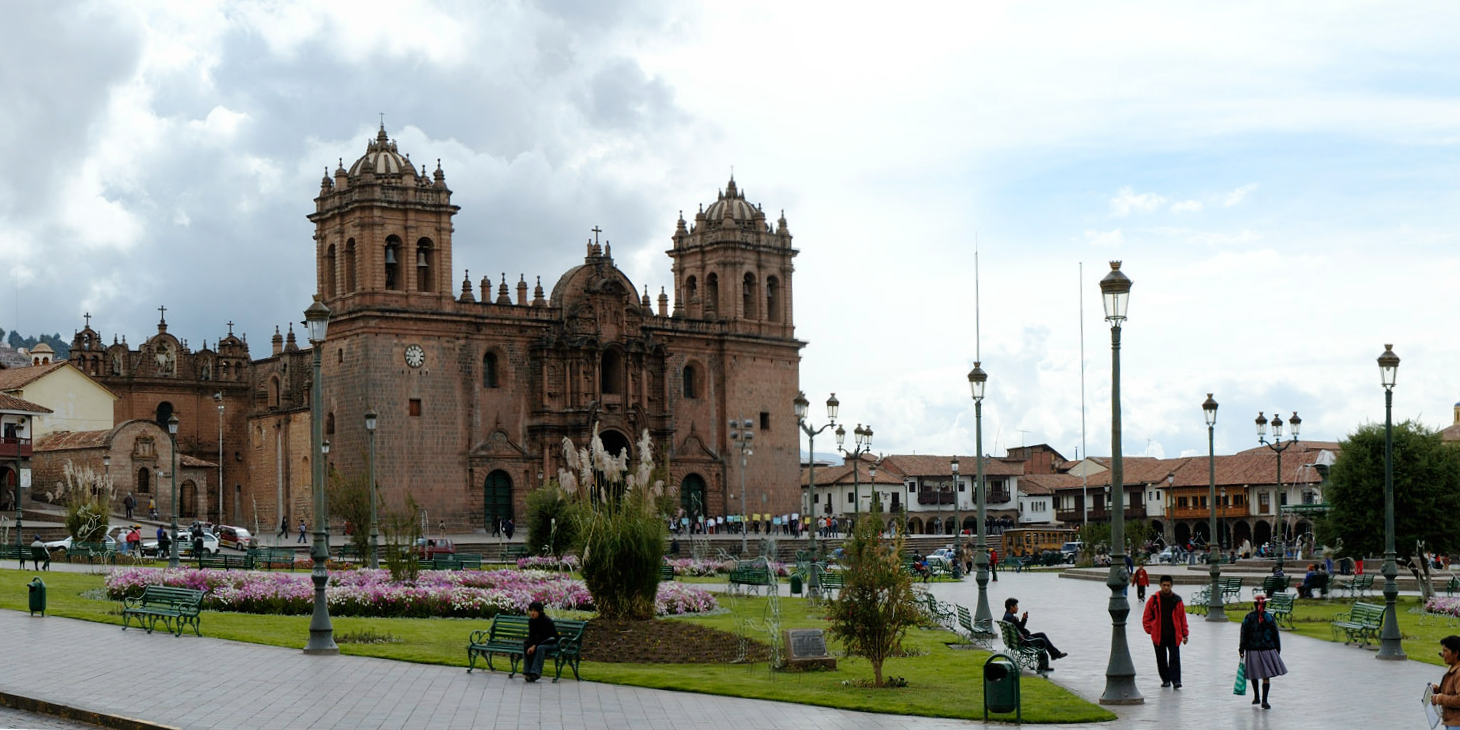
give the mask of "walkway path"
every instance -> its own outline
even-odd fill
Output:
[[[196,728],[445,728],[746,728],[934,730],[975,727],[978,723],[850,712],[797,705],[573,681],[527,684],[490,671],[467,675],[462,669],[358,657],[307,657],[298,650],[122,630],[114,626],[0,611],[5,661],[0,663],[0,691],[175,727]],[[1378,662],[1371,651],[1286,635],[1284,656],[1293,673],[1274,682],[1272,711],[1251,710],[1246,698],[1231,695],[1237,626],[1196,621],[1185,659],[1185,690],[1160,690],[1148,641],[1137,625],[1128,635],[1147,704],[1115,709],[1122,721],[1105,727],[1314,728],[1331,726],[1339,712],[1345,727],[1420,727],[1419,696],[1425,682],[1439,679],[1440,668],[1415,662]],[[1052,678],[1093,701],[1101,692],[1110,635],[1102,585],[1048,575],[1008,575],[990,586],[990,603],[997,616],[1007,595],[1018,595],[1034,629],[1049,632],[1070,657],[1058,662]],[[971,581],[933,586],[939,597],[973,606],[977,587]]]

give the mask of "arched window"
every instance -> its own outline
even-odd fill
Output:
[[[281,385],[279,377],[276,375],[270,378],[268,389],[268,407],[276,409],[280,407],[281,399]]]
[[[179,516],[183,518],[193,518],[197,516],[197,488],[195,482],[191,480],[186,480],[181,485],[179,491]]]
[[[138,469],[136,481],[136,487],[139,494],[151,494],[151,471],[145,466]]]
[[[356,254],[356,244],[353,237],[347,241],[345,246],[344,261],[345,293],[349,293],[355,291],[357,287]]]
[[[766,319],[779,323],[784,319],[781,310],[781,296],[778,277],[770,276],[766,280]]]
[[[335,416],[333,412],[331,412],[326,415],[325,422],[325,435],[334,435],[335,431]]]
[[[385,289],[390,290],[400,290],[402,287],[400,273],[402,249],[401,240],[395,236],[391,236],[386,239],[384,251],[384,261]]]
[[[699,393],[698,370],[693,364],[686,364],[683,369],[683,393],[685,398],[696,399],[700,397]]]
[[[155,421],[165,429],[167,428],[168,421],[174,412],[174,406],[168,401],[162,401],[156,406]]]
[[[486,478],[484,484],[484,524],[489,526],[496,524],[498,520],[514,519],[514,508],[512,491],[512,482],[508,473],[502,470],[494,470]]]
[[[758,301],[757,282],[755,275],[752,273],[745,273],[743,280],[743,318],[748,319],[757,319],[757,305]]]
[[[686,282],[685,289],[685,297],[688,302],[695,302],[698,297],[698,282],[696,276],[689,276]]]
[[[489,352],[484,355],[483,362],[483,387],[488,388],[496,388],[500,387],[499,379],[498,360],[496,353]]]
[[[683,480],[680,487],[680,497],[681,507],[692,521],[698,516],[706,514],[705,498],[706,488],[705,480],[699,474],[688,474]]]
[[[611,348],[603,353],[600,370],[601,380],[601,393],[606,394],[622,394],[623,376],[623,356],[619,350]]]
[[[719,302],[719,283],[717,273],[711,273],[706,277],[705,310],[707,316],[713,312],[718,312]]]
[[[415,262],[417,290],[421,292],[429,292],[433,290],[434,251],[431,240],[427,238],[422,238],[417,241]]]
[[[337,261],[336,248],[334,244],[330,244],[327,249],[324,264],[324,288],[326,296],[330,298],[338,296],[336,272]]]

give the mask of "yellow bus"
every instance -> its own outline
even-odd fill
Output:
[[[1021,528],[1005,529],[998,544],[1000,557],[1037,555],[1045,551],[1059,552],[1064,544],[1076,540],[1076,530],[1068,528],[1040,527]]]

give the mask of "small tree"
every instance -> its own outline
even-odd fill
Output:
[[[344,476],[339,471],[331,469],[327,485],[327,494],[330,514],[351,524],[351,534],[347,537],[363,563],[367,563],[370,549],[370,534],[371,508],[369,475]]]
[[[879,504],[874,500],[870,513],[857,521],[850,538],[844,546],[846,570],[843,589],[830,605],[828,616],[831,635],[842,642],[848,655],[865,657],[873,666],[875,686],[884,687],[883,668],[884,661],[896,652],[908,628],[916,625],[920,615],[915,603],[911,577],[903,566],[901,557],[905,539],[900,531],[889,542],[878,539],[882,523]]]
[[[380,519],[383,543],[384,561],[393,581],[409,583],[414,582],[419,572],[419,565],[416,545],[421,535],[419,506],[411,495],[407,495],[404,508],[400,510],[381,510]]]
[[[553,556],[560,557],[572,547],[576,537],[575,522],[571,517],[572,502],[555,480],[539,488],[528,492],[526,499],[527,517],[527,543],[535,553],[545,546]]]
[[[646,429],[638,445],[641,460],[634,473],[629,473],[627,452],[611,455],[605,450],[595,425],[589,448],[579,449],[566,437],[563,444],[567,469],[559,472],[559,483],[573,504],[572,515],[577,533],[582,575],[599,614],[605,617],[648,620],[654,617],[660,566],[665,546],[666,526],[656,507],[664,488],[654,469],[652,442]]]
[[[63,467],[63,481],[58,481],[46,495],[48,501],[63,505],[66,511],[64,523],[73,541],[95,543],[104,541],[109,525],[109,514],[113,493],[111,477],[99,474],[89,466],[76,467],[69,459]]]

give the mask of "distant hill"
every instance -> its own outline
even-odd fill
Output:
[[[70,344],[68,340],[63,340],[59,333],[49,335],[33,336],[24,336],[17,332],[13,331],[7,333],[4,329],[0,327],[0,335],[10,347],[15,349],[24,348],[29,349],[42,342],[47,344],[55,351],[57,361],[69,359]]]

